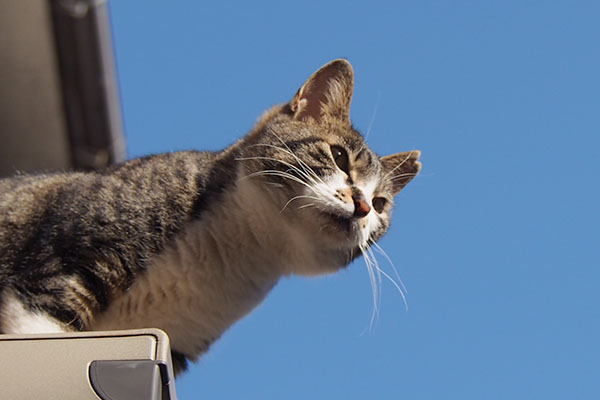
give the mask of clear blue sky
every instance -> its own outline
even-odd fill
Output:
[[[181,400],[254,398],[269,399],[600,399],[600,259],[599,255],[600,205],[600,3],[596,1],[315,1],[289,2],[111,1],[111,11],[129,156],[183,149],[222,149],[247,132],[263,109],[288,100],[311,73],[332,58],[347,57],[355,67],[356,85],[351,118],[364,133],[371,124],[369,143],[379,155],[420,148],[424,169],[398,197],[391,230],[380,243],[393,261],[408,291],[408,311],[393,285],[383,280],[380,311],[372,329],[368,330],[373,303],[367,271],[361,259],[338,275],[316,279],[291,278],[281,281],[262,306],[230,330],[176,385]],[[392,271],[384,257],[378,257],[383,268]]]

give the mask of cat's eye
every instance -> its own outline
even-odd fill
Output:
[[[333,145],[331,147],[331,153],[334,160],[339,169],[348,174],[349,172],[349,159],[348,154],[345,149],[339,146]]]
[[[385,198],[381,197],[376,197],[372,199],[372,203],[373,207],[377,213],[381,213],[383,210],[387,202],[387,201]]]

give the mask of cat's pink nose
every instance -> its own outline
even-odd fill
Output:
[[[361,199],[354,199],[354,204],[355,208],[353,216],[357,218],[361,218],[364,217],[370,212],[371,208],[366,201],[365,201]]]

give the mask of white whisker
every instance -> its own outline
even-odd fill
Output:
[[[389,178],[392,180],[395,180],[405,178],[411,177],[411,178],[417,175],[416,173],[405,173],[401,174],[395,175]]]
[[[285,147],[285,149],[281,148],[277,146],[272,146],[286,152],[296,159],[301,167],[308,173],[312,175],[318,180],[322,183],[324,183],[323,182],[319,176],[314,172],[314,170],[298,157],[280,137],[273,130],[269,130],[269,134],[270,133],[278,139]]]
[[[318,208],[318,206],[316,204],[312,203],[308,203],[306,204],[301,206],[296,209],[301,210],[305,208],[312,207]]]
[[[260,176],[278,176],[284,178],[289,179],[307,187],[312,190],[312,186],[295,176],[278,170],[264,170],[262,171],[258,171],[245,176],[240,179],[247,179]]]
[[[374,322],[376,317],[379,313],[378,302],[379,295],[378,294],[377,280],[375,276],[375,272],[373,266],[373,262],[370,257],[366,250],[366,247],[361,245],[359,248],[363,256],[371,285],[373,302],[373,308],[369,325],[368,330],[372,330]]]
[[[378,263],[375,263],[379,276],[383,275],[386,278],[394,285],[400,294],[402,298],[405,305],[406,310],[408,310],[408,306],[405,292],[406,288],[399,277],[396,269],[390,259],[380,246],[375,243],[376,242],[371,241],[372,244],[374,244],[381,250],[380,253],[383,254],[392,266],[400,283],[396,282],[393,278],[382,269],[380,267]],[[375,258],[375,257],[371,249],[369,248],[372,257]]]
[[[366,141],[370,135],[374,122],[377,112],[381,98],[381,91],[379,91],[378,94],[377,100],[370,120],[369,123],[366,134],[364,136],[364,141],[360,148],[357,152],[358,153],[362,152],[363,150],[366,146]]]
[[[405,305],[405,308],[408,312],[408,306],[405,294],[402,289],[395,280],[391,277],[384,271],[380,269],[379,268],[379,272],[391,282],[397,289],[401,295],[402,298]]]
[[[411,158],[412,152],[406,156],[404,160],[387,173],[383,178],[384,181],[386,179],[399,168],[402,166]]]
[[[368,139],[371,132],[378,109],[380,103],[381,97],[381,91],[378,91],[378,95],[376,103],[374,108],[373,113],[368,125],[367,132],[365,136],[365,143],[363,144],[363,148],[366,144],[366,140]]]
[[[293,197],[289,200],[288,200],[280,211],[281,214],[287,207],[287,206],[295,200],[303,198],[306,198],[316,200],[318,201],[320,199],[314,196],[304,195],[299,195],[294,197]]]
[[[316,182],[313,177],[312,177],[308,174],[306,172],[302,171],[295,166],[294,165],[282,160],[276,158],[263,156],[254,156],[252,157],[243,157],[237,158],[235,159],[239,161],[248,160],[268,160],[278,162],[283,164],[287,166],[293,171],[294,171],[298,172],[301,176],[314,183],[316,183]]]
[[[398,282],[402,288],[405,295],[408,291],[406,287],[403,283],[395,266],[391,259],[388,255],[379,244],[371,240],[371,244],[376,247],[375,248],[378,253],[384,256],[392,268]]]
[[[372,250],[368,245],[366,249],[370,256],[372,260],[374,268],[377,273],[377,278],[379,286],[378,297],[378,305],[382,304],[381,303],[382,293],[383,286],[382,288],[382,278],[381,269],[379,265],[379,263]]]

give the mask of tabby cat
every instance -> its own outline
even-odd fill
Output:
[[[394,196],[420,171],[418,150],[380,157],[371,151],[348,119],[354,80],[352,66],[345,60],[336,60],[322,67],[307,80],[290,102],[267,110],[250,133],[221,152],[186,151],[142,157],[97,172],[52,174],[39,176],[21,175],[0,181],[0,333],[41,333],[157,327],[166,331],[171,339],[175,369],[182,372],[188,361],[197,359],[230,326],[257,306],[282,276],[328,274],[343,268],[383,235],[388,228]]]

